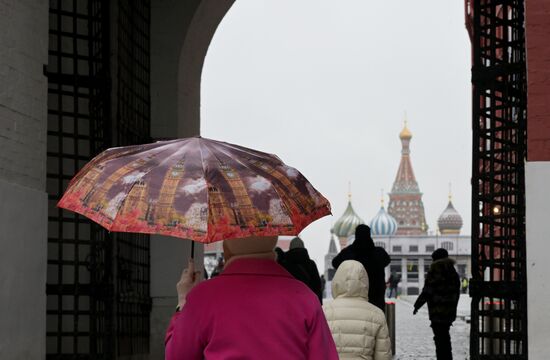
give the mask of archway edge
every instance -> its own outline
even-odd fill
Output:
[[[178,73],[178,102],[178,137],[184,137],[200,135],[200,101],[202,70],[208,49],[216,31],[219,25],[236,0],[203,0],[198,5],[189,25],[185,38],[182,45],[179,58]]]
[[[151,136],[155,139],[196,136],[200,134],[200,96],[202,69],[208,48],[219,25],[235,0],[160,0],[151,2]],[[173,313],[177,298],[174,286],[178,279],[190,256],[191,245],[189,241],[175,238],[154,235],[151,239],[151,296],[152,300],[150,338],[150,359],[164,358],[164,338],[166,327]],[[203,246],[195,246],[195,264],[202,264],[203,254]]]

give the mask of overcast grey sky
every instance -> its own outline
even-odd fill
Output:
[[[237,0],[218,28],[207,55],[203,73],[202,91],[201,130],[203,136],[275,153],[286,163],[299,169],[332,204],[333,215],[317,221],[304,230],[301,235],[320,270],[324,269],[324,256],[328,250],[331,224],[341,216],[347,204],[348,181],[352,187],[352,203],[359,216],[368,223],[380,207],[380,190],[390,191],[399,164],[401,147],[398,135],[403,126],[403,118],[406,111],[412,133],[411,156],[416,177],[422,192],[428,225],[435,230],[437,218],[447,205],[448,183],[452,183],[454,205],[464,218],[463,233],[470,234],[471,117],[469,40],[464,26],[463,1],[424,0],[420,1],[399,0],[385,1],[357,0]]]

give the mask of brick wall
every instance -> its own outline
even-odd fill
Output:
[[[48,0],[0,0],[0,179],[28,187],[43,190],[45,186],[47,98],[47,81],[43,73],[43,65],[47,63],[48,29]]]
[[[550,0],[540,0],[538,1],[526,1],[526,34],[528,86],[528,161],[550,161],[550,47],[548,42],[550,37]]]

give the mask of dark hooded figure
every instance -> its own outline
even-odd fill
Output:
[[[345,248],[333,259],[332,264],[336,270],[341,263],[347,260],[356,260],[362,264],[367,272],[369,281],[368,301],[385,312],[385,297],[386,285],[384,268],[390,264],[390,258],[386,251],[380,247],[375,247],[373,240],[370,233],[370,229],[367,225],[361,224],[356,227],[355,234],[355,240],[351,245]]]
[[[308,252],[304,245],[304,243],[299,237],[295,237],[290,243],[289,250],[276,260],[295,278],[306,284],[317,296],[322,304],[322,286],[321,281],[317,267],[314,261],[310,259]]]
[[[460,294],[460,281],[459,276],[454,267],[454,261],[448,257],[448,253],[445,249],[439,248],[432,253],[432,257],[433,261],[428,272],[423,289],[414,305],[414,315],[427,301],[431,325],[434,335],[434,340],[436,348],[436,355],[438,360],[452,360],[452,352],[450,334],[450,327],[456,318],[457,307]]]

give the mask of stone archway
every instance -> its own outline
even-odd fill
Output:
[[[151,10],[152,14],[151,57],[152,66],[151,77],[152,118],[154,122],[152,126],[152,134],[153,138],[182,137],[198,135],[200,131],[200,94],[202,69],[207,51],[216,30],[225,15],[229,11],[235,0],[203,0],[179,1],[170,0],[166,1],[153,1]]]
[[[473,141],[472,155],[474,159],[472,204],[476,204],[472,216],[473,279],[471,285],[473,301],[472,310],[472,330],[470,354],[474,359],[489,355],[503,358],[511,355],[526,358],[527,329],[526,320],[527,315],[525,245],[525,193],[523,164],[526,142],[524,136],[526,121],[524,114],[526,95],[523,1],[516,1],[511,4],[479,0],[467,5],[467,20],[472,24],[473,70]],[[507,214],[499,213],[501,208],[507,208]],[[482,210],[476,209],[479,203]]]
[[[152,28],[152,117],[157,122],[153,124],[152,135],[157,138],[191,136],[200,134],[200,94],[202,69],[208,48],[218,26],[233,4],[235,0],[194,0],[192,1],[162,1],[154,3],[152,10],[153,17]],[[151,340],[152,357],[161,352],[158,344],[162,344],[165,323],[172,311],[174,280],[181,268],[181,261],[188,253],[187,248],[183,248],[185,242],[173,243],[152,241],[152,286],[153,306]],[[501,299],[510,307],[514,306],[506,289],[498,290],[509,286],[499,283],[500,279],[487,283],[480,273],[476,273],[472,288],[474,299],[474,328],[485,320],[492,321],[494,316],[478,306],[482,298]],[[475,262],[476,266],[494,266],[500,259],[498,255],[492,263],[487,264],[487,259],[482,257],[483,241],[494,240],[492,236],[485,240],[477,231],[472,234]],[[473,331],[471,355],[476,358],[484,354],[503,355],[500,351],[496,354],[487,347],[479,346],[478,338],[480,329]],[[526,338],[525,323],[513,330],[518,330],[518,341],[511,346],[516,348],[510,352],[517,355],[525,350]],[[474,82],[486,82],[489,77],[497,74],[490,69],[477,66],[474,73]],[[517,240],[525,247],[524,227],[514,229],[514,234],[519,235]],[[519,258],[515,254],[508,260],[520,264],[521,269],[525,267],[525,257]],[[521,303],[521,317],[525,318],[526,308],[526,299],[523,295],[518,303]],[[473,200],[477,203],[487,189],[476,189]],[[513,282],[522,287],[526,281],[524,273],[521,279],[512,276]],[[478,214],[473,219],[473,229],[484,223]],[[524,189],[519,189],[518,193],[520,206],[524,207],[523,199]],[[476,63],[476,52],[483,44],[474,42],[474,66]],[[512,12],[514,21],[522,19],[522,12]],[[519,178],[524,178],[523,169],[517,168]],[[477,101],[479,94],[474,94],[474,106],[480,105]],[[492,342],[492,335],[485,334],[487,341]],[[520,0],[516,5],[518,9],[523,5]],[[511,96],[510,101],[512,107],[515,100]],[[480,20],[474,16],[470,21]],[[476,176],[480,174],[474,168]],[[476,34],[474,24],[474,40]],[[474,133],[475,138],[480,133]],[[519,216],[524,216],[523,210]]]
[[[155,139],[195,136],[200,134],[200,93],[202,69],[208,48],[218,26],[233,4],[234,0],[165,0],[151,2],[151,136]],[[165,330],[177,302],[175,286],[180,273],[190,255],[191,246],[189,241],[167,237],[151,236],[151,295],[152,301],[150,343],[150,359],[162,358],[164,353],[164,340]],[[202,264],[202,246],[195,246],[196,263]]]

